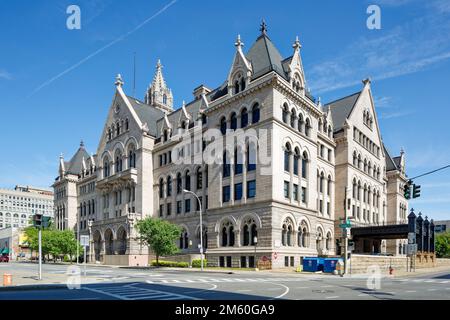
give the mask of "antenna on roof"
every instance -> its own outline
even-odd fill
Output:
[[[136,80],[136,52],[134,52],[133,67],[133,97],[135,97]]]

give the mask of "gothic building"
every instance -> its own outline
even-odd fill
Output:
[[[311,95],[307,88],[298,37],[294,42],[291,56],[284,58],[272,42],[263,23],[260,34],[247,52],[239,35],[235,44],[236,50],[224,82],[214,90],[202,85],[194,88],[192,100],[174,109],[172,92],[163,77],[162,64],[158,61],[154,78],[142,101],[125,93],[120,75],[116,78],[114,98],[95,154],[89,155],[82,144],[69,163],[60,158],[59,175],[54,184],[56,225],[60,228],[72,228],[82,234],[89,234],[91,240],[90,259],[109,264],[144,265],[148,263],[148,249],[136,241],[135,222],[148,216],[162,218],[179,225],[182,230],[178,243],[181,252],[173,259],[189,259],[199,255],[199,243],[202,238],[208,264],[229,267],[253,267],[258,260],[270,261],[273,267],[298,266],[303,256],[334,255],[339,248],[340,231],[336,226],[340,217],[353,216],[356,222],[363,225],[379,224],[405,219],[407,204],[400,191],[406,180],[404,155],[392,159],[383,145],[370,88],[370,81],[365,79],[362,91],[348,97],[323,105]],[[397,248],[398,242],[389,246],[384,242],[362,241],[355,249],[360,252],[379,252]],[[203,226],[198,225],[200,207],[203,213]]]

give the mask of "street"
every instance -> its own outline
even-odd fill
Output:
[[[321,274],[310,274],[279,272],[269,272],[235,271],[231,274],[227,272],[207,271],[202,273],[198,270],[136,269],[88,265],[87,276],[83,277],[83,267],[80,289],[70,289],[66,287],[31,288],[26,290],[22,286],[16,289],[11,287],[0,289],[0,300],[33,299],[82,300],[242,300],[288,299],[293,300],[334,300],[347,299],[352,300],[439,299],[450,299],[450,271],[393,278],[382,277],[379,281],[379,287],[375,278],[368,282],[367,276],[343,277]],[[66,283],[68,265],[54,265],[50,263],[43,266],[43,279],[40,283],[37,279],[33,285],[48,283]],[[12,269],[17,273],[30,273],[36,270],[36,264],[22,263],[0,264],[0,270],[2,274]]]

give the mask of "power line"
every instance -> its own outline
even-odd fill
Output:
[[[450,167],[450,165],[446,165],[446,166],[430,171],[420,175],[414,177],[409,179],[409,180],[413,180],[423,176],[431,174],[436,172]]]

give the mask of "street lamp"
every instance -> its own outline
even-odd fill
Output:
[[[184,189],[183,190],[184,193],[189,193],[195,196],[199,204],[200,214],[200,246],[201,264],[201,271],[203,271],[203,237],[202,218],[202,204],[198,196],[194,192]]]
[[[92,241],[91,236],[93,221],[94,220],[90,219],[88,220],[89,236],[89,260],[91,263],[92,259],[92,244],[91,246]]]
[[[256,257],[256,252],[257,240],[258,242],[257,236],[254,236],[253,241],[255,245],[255,249],[254,260],[254,267],[257,268]]]

